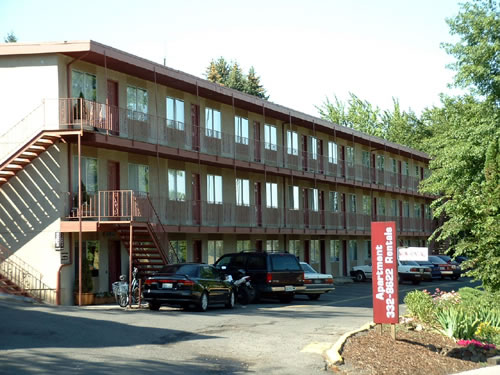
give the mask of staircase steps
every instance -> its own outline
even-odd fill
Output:
[[[23,289],[13,282],[8,278],[4,276],[0,273],[0,292],[16,295],[28,297],[33,298],[28,292],[23,291]]]
[[[15,153],[1,164],[0,165],[0,186],[7,182],[19,172],[24,169],[25,166],[29,164],[53,145],[61,138],[65,132],[42,131],[25,144],[20,147]]]

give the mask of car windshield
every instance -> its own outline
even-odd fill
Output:
[[[312,268],[309,264],[305,263],[300,263],[301,268],[306,272],[313,273],[317,273],[317,271]]]
[[[444,255],[439,255],[439,257],[447,262],[451,261],[451,257]]]
[[[442,264],[446,263],[442,258],[435,256],[429,256],[429,261],[431,261],[433,263]]]
[[[272,262],[272,271],[282,271],[289,270],[298,271],[302,271],[298,261],[293,255],[289,254],[282,254],[278,255],[273,255],[270,257]]]
[[[191,264],[175,264],[173,265],[167,265],[163,267],[160,271],[160,273],[166,274],[170,274],[185,275],[192,277],[197,277],[198,273],[199,265]]]

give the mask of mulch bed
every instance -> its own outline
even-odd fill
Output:
[[[454,374],[458,372],[479,368],[485,365],[468,360],[458,359],[451,356],[465,349],[459,346],[451,339],[436,332],[425,330],[417,331],[408,329],[403,325],[397,325],[396,341],[393,340],[390,334],[390,327],[385,327],[382,335],[373,329],[353,335],[346,341],[341,354],[344,359],[344,365],[330,367],[333,372],[344,375],[378,375],[403,375],[407,374],[416,375],[422,374],[429,375],[437,375]]]

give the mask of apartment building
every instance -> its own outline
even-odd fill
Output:
[[[73,304],[73,286],[80,273],[80,255],[89,260],[95,293],[110,291],[110,284],[136,265],[145,276],[167,262],[180,261],[213,263],[223,253],[248,250],[291,252],[320,271],[346,277],[351,266],[370,262],[370,221],[396,221],[399,245],[425,245],[433,229],[429,207],[432,197],[418,193],[418,184],[426,175],[429,158],[426,154],[227,88],[93,41],[39,44],[0,44],[0,114],[0,257],[3,278],[12,278],[13,269],[29,268],[40,289],[50,289],[61,304]]]

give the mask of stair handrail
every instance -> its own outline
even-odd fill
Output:
[[[7,278],[17,286],[21,290],[16,294],[26,294],[41,302],[55,303],[56,297],[56,290],[51,288],[42,281],[43,275],[38,271],[21,259],[0,245],[0,274]],[[38,273],[38,275],[34,275],[33,273]]]
[[[164,235],[167,235],[167,232],[151,200],[149,193],[148,192],[147,197],[148,201],[152,210],[152,214],[154,214],[161,228]],[[179,260],[177,254],[175,251],[168,251],[171,249],[167,249],[167,253],[166,256],[169,263],[175,263],[171,261],[173,257],[176,264],[177,262],[178,264]],[[172,247],[170,243],[170,241],[168,241],[170,248]],[[163,248],[161,248],[161,251],[164,252]],[[159,241],[160,245],[161,247],[161,243]],[[172,257],[170,256],[173,255]]]

